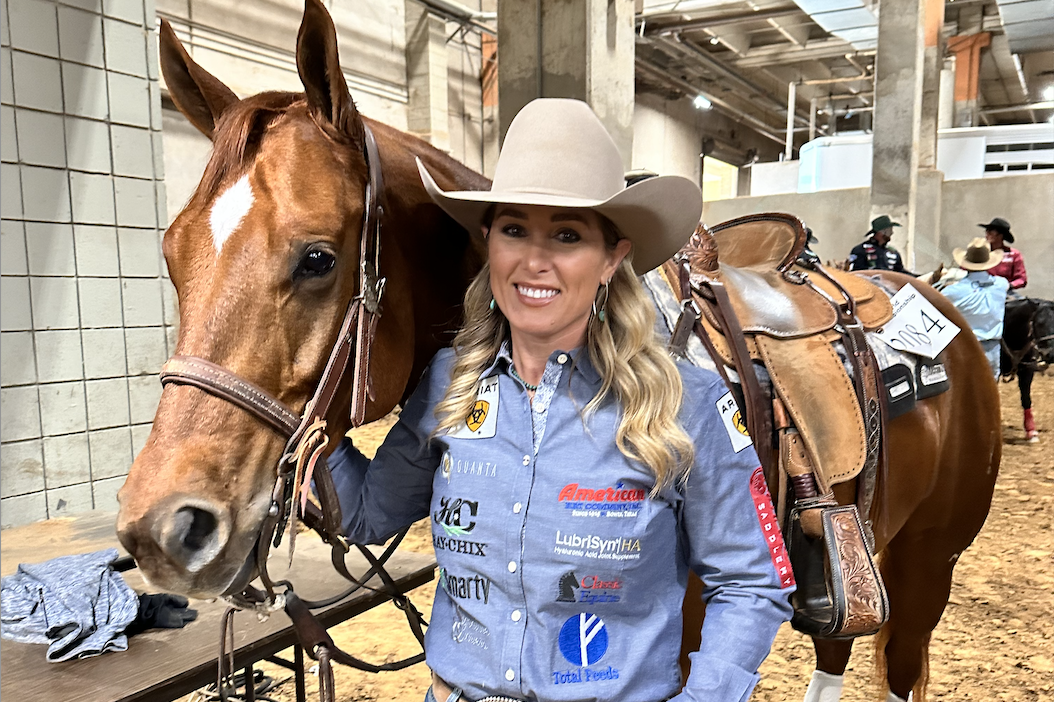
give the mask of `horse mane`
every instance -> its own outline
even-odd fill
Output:
[[[209,199],[216,195],[220,186],[230,174],[242,171],[255,155],[260,136],[275,119],[295,105],[305,101],[304,94],[279,91],[268,91],[249,97],[230,106],[219,119],[213,138],[213,152],[195,194]]]

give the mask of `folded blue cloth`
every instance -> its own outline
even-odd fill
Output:
[[[20,642],[49,644],[46,657],[50,663],[98,655],[107,651],[122,651],[127,649],[127,638],[123,632],[136,617],[139,607],[138,596],[110,566],[118,557],[117,549],[112,548],[94,553],[66,556],[37,564],[20,564],[16,573],[3,579],[0,588],[0,634],[5,638]]]

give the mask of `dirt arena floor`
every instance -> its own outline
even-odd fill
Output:
[[[1024,443],[1016,384],[1000,384],[1005,440],[1003,459],[990,516],[978,537],[957,563],[950,601],[930,647],[929,700],[1054,700],[1054,454],[1054,372],[1036,378],[1033,390],[1034,408],[1042,440],[1037,444]],[[352,653],[374,661],[397,660],[416,651],[401,613],[389,604],[332,630],[336,641]],[[811,642],[785,624],[762,670],[763,677],[752,699],[765,702],[802,699],[813,667]],[[428,670],[423,664],[402,672],[369,675],[337,667],[337,698],[343,702],[418,702],[428,685]],[[846,676],[844,702],[868,702],[879,699],[873,677],[871,640],[858,640]],[[285,702],[295,699],[289,672],[266,664],[266,673],[286,681],[267,696]],[[371,452],[389,427],[380,422],[357,432],[355,444]],[[427,521],[414,526],[406,541],[407,549],[431,553]],[[434,582],[412,593],[413,602],[427,615],[431,608]],[[317,683],[309,676],[308,699],[317,699]]]

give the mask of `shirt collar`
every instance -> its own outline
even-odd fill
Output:
[[[561,354],[566,354],[572,358],[571,368],[582,374],[584,380],[592,386],[599,386],[601,380],[599,374],[591,362],[589,355],[584,346],[568,351],[554,350],[548,360],[555,363]],[[481,378],[491,376],[499,373],[508,373],[509,368],[512,364],[511,345],[509,341],[505,339],[500,347],[493,363],[481,374]]]

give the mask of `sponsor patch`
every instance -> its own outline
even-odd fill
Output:
[[[606,654],[608,647],[608,631],[603,620],[593,614],[581,613],[567,619],[561,628],[558,639],[559,649],[564,659],[576,667],[552,672],[554,685],[597,682],[619,679],[619,670],[610,665],[603,667],[589,667],[598,663]]]
[[[559,580],[556,602],[591,604],[616,603],[621,600],[622,579],[591,574],[578,578],[573,571],[568,571]]]
[[[580,558],[582,557],[601,560],[614,560],[618,561],[639,560],[641,556],[641,539],[629,537],[604,537],[596,535],[588,535],[582,536],[575,533],[564,533],[557,529],[554,550],[555,554]]]
[[[474,517],[478,514],[478,501],[471,501],[460,498],[445,496],[440,498],[440,508],[433,513],[434,522],[439,525],[448,536],[461,536],[472,532],[476,524]]]
[[[731,391],[728,391],[716,402],[716,406],[730,440],[733,448],[736,453],[752,445],[751,439],[747,430],[744,418]]]
[[[481,380],[476,401],[467,418],[465,425],[453,434],[453,438],[468,439],[493,438],[495,433],[499,402],[499,379],[496,375]]]
[[[948,381],[948,376],[945,367],[943,363],[937,363],[930,365],[924,364],[920,365],[920,380],[925,385],[933,385]]]
[[[783,588],[795,585],[795,580],[788,556],[781,533],[778,527],[777,519],[765,481],[762,469],[758,467],[751,476],[750,483],[750,488],[759,522],[777,575]]]
[[[491,579],[479,575],[465,576],[460,576],[451,573],[444,568],[440,568],[440,584],[444,591],[453,598],[462,599],[472,599],[481,601],[485,604],[489,604],[489,592],[491,585]]]
[[[433,533],[433,545],[435,549],[455,553],[485,557],[486,543],[473,541],[450,538]]]
[[[576,517],[612,517],[619,518],[636,517],[646,496],[646,491],[638,488],[627,488],[621,481],[613,487],[591,489],[582,487],[577,483],[571,483],[564,486],[558,496],[558,501]]]
[[[484,650],[489,648],[488,644],[490,632],[488,628],[471,617],[458,607],[455,620],[452,626],[452,638],[457,643],[465,643],[476,646]]]

